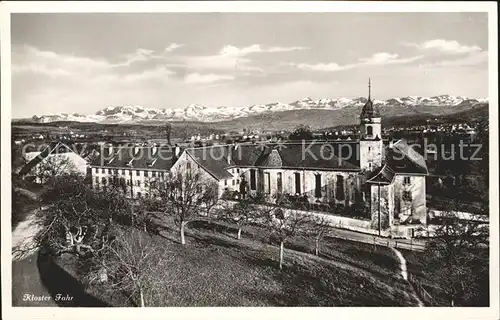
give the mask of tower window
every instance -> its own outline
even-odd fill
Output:
[[[371,126],[367,126],[367,135],[372,136],[373,134],[373,128]]]

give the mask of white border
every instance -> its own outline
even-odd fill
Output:
[[[2,161],[1,171],[3,183],[2,188],[2,273],[2,318],[10,319],[61,318],[81,319],[118,317],[122,319],[152,318],[253,319],[257,318],[298,319],[318,317],[341,319],[371,318],[400,319],[444,318],[453,319],[499,319],[499,285],[498,272],[499,268],[498,161],[498,54],[497,47],[498,33],[497,26],[498,20],[496,2],[365,2],[358,1],[340,2],[313,1],[281,2],[276,1],[220,2],[189,2],[185,1],[169,2],[48,2],[0,2],[1,77]],[[11,307],[11,239],[10,216],[11,201],[10,188],[10,115],[11,111],[10,50],[10,13],[17,12],[47,13],[56,12],[234,12],[488,12],[489,24],[489,47],[490,155],[490,226],[491,230],[490,265],[490,308],[484,308],[351,308],[159,308],[103,308],[67,308]]]

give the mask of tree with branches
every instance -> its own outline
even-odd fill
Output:
[[[467,219],[462,218],[456,209],[449,209],[439,217],[440,221],[433,233],[433,237],[426,244],[426,260],[425,267],[427,272],[434,275],[440,287],[448,298],[450,306],[460,305],[487,305],[489,300],[488,276],[489,272],[489,226],[478,217]]]
[[[237,234],[237,240],[241,239],[242,229],[251,222],[255,220],[259,216],[259,212],[257,207],[255,203],[250,199],[244,199],[231,206],[230,204],[223,212],[220,217],[222,221],[236,224],[238,229]]]
[[[33,169],[33,175],[36,183],[42,183],[45,185],[52,185],[56,181],[55,178],[61,176],[77,174],[77,171],[75,166],[65,154],[53,154],[55,155],[50,155],[43,159]]]
[[[218,189],[216,185],[212,185],[212,187],[205,187],[201,190],[201,199],[200,197],[201,207],[202,211],[204,211],[204,215],[208,218],[210,218],[211,214],[212,214],[219,204]]]
[[[315,241],[315,255],[318,256],[320,252],[320,247],[323,240],[325,236],[329,234],[332,228],[332,226],[328,218],[323,215],[311,215],[306,231],[309,235],[313,237]]]
[[[167,288],[166,283],[167,270],[165,266],[169,260],[169,255],[163,246],[155,242],[148,236],[141,231],[136,229],[128,230],[121,229],[116,231],[116,237],[105,246],[104,254],[92,267],[86,278],[87,282],[91,284],[97,281],[102,282],[106,289],[112,293],[125,293],[134,304],[141,307],[154,306],[161,305],[163,297],[165,296]]]
[[[168,145],[171,146],[171,137],[172,127],[171,123],[167,123],[163,126],[162,130],[165,135],[165,136],[167,140]]]
[[[295,236],[302,234],[307,234],[308,227],[311,225],[309,214],[304,214],[294,210],[285,210],[279,207],[269,206],[261,206],[261,217],[266,221],[266,225],[270,231],[271,237],[276,237],[280,244],[279,263],[279,268],[283,269],[283,264],[284,246],[287,240]]]
[[[97,192],[94,192],[95,202],[94,206],[102,211],[103,217],[107,217],[110,223],[117,222],[121,224],[127,224],[131,223],[133,211],[131,202],[126,196],[127,189],[125,181],[115,178],[107,185]]]
[[[157,184],[158,189],[157,193],[160,199],[170,205],[166,209],[165,214],[173,216],[174,222],[179,228],[181,244],[185,245],[185,227],[190,221],[196,217],[204,203],[206,204],[213,201],[207,197],[214,195],[209,190],[218,188],[215,184],[210,183],[204,178],[199,170],[191,170],[184,172],[176,172],[166,179]]]
[[[42,195],[42,199],[43,203],[47,204],[46,209],[40,212],[39,216],[40,218],[41,230],[35,238],[36,242],[39,246],[47,246],[53,254],[58,255],[65,253],[71,253],[80,256],[92,255],[97,253],[101,249],[106,242],[110,223],[108,218],[103,215],[103,209],[100,205],[100,200],[89,186],[83,182],[83,176],[69,174],[71,175],[59,176],[54,181],[54,185]]]

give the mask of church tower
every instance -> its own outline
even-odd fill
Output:
[[[380,114],[371,101],[371,82],[369,78],[368,87],[369,89],[367,101],[363,107],[360,117],[360,140],[359,144],[360,152],[360,168],[363,170],[372,170],[377,167],[381,166],[383,155],[383,144],[382,137],[381,118]]]

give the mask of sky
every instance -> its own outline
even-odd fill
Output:
[[[318,98],[355,97],[366,96],[369,76],[372,83],[372,98],[377,99],[408,96],[432,96],[446,94],[473,97],[488,97],[488,28],[487,13],[149,13],[52,13],[48,14],[16,13],[11,15],[12,73],[12,118],[63,113],[91,114],[109,106],[126,105],[139,105],[149,108],[183,108],[191,104],[210,106],[237,106],[276,102],[290,102],[307,97]]]

